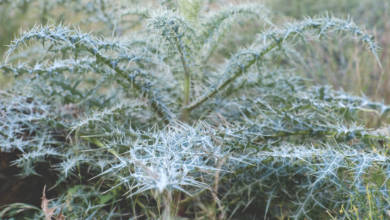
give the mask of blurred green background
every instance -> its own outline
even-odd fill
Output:
[[[365,48],[357,47],[358,42],[353,43],[341,40],[333,40],[331,46],[323,44],[315,47],[313,51],[309,51],[311,54],[310,58],[305,60],[305,66],[297,72],[302,72],[308,77],[316,82],[324,84],[329,84],[338,89],[343,89],[354,94],[359,95],[365,94],[375,100],[390,103],[390,58],[389,54],[390,32],[390,1],[386,0],[329,0],[325,1],[307,0],[265,0],[266,4],[270,6],[279,17],[286,17],[298,19],[308,16],[322,15],[326,13],[343,18],[350,18],[361,27],[365,27],[367,31],[373,35],[378,44],[381,49],[379,57],[382,67],[382,69]]]

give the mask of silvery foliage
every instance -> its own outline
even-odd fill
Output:
[[[24,175],[38,174],[34,168],[39,164],[54,160],[49,164],[58,177],[56,186],[63,192],[52,203],[64,207],[61,211],[70,218],[93,218],[97,216],[111,218],[142,216],[148,218],[182,215],[193,217],[207,217],[205,206],[215,207],[214,217],[235,218],[244,212],[257,218],[255,207],[262,207],[262,218],[286,215],[299,219],[310,219],[326,211],[357,208],[364,212],[364,203],[355,199],[368,193],[377,194],[376,205],[381,210],[389,209],[387,182],[390,176],[387,155],[388,137],[365,127],[359,115],[365,112],[374,112],[385,119],[390,108],[382,103],[371,101],[364,97],[357,97],[322,86],[307,87],[304,79],[272,65],[272,60],[290,52],[286,49],[310,38],[318,39],[346,33],[366,45],[376,57],[377,47],[373,39],[351,21],[328,17],[312,18],[278,27],[272,24],[269,11],[260,5],[241,5],[229,7],[203,15],[201,6],[194,11],[177,11],[163,8],[153,11],[143,8],[101,7],[105,0],[95,4],[79,5],[97,13],[92,18],[115,30],[103,37],[61,25],[36,26],[25,32],[11,43],[1,68],[1,72],[19,77],[15,87],[0,94],[0,148],[2,152],[16,151],[23,154],[13,163],[21,168]],[[226,37],[235,38],[235,33],[229,31],[239,21],[247,21],[250,17],[263,26],[252,45],[244,49],[226,54],[221,48],[230,46],[223,44]],[[186,73],[191,76],[190,103],[184,105],[182,85]],[[374,183],[367,175],[376,171],[382,180],[378,187],[369,192],[366,186]],[[137,16],[137,21],[133,23],[134,31],[126,30],[128,16]],[[277,207],[281,207],[285,210],[281,214]],[[188,117],[181,120],[184,112]],[[341,218],[347,214],[337,213]]]

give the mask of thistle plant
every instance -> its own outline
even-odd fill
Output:
[[[376,60],[378,47],[373,38],[351,21],[327,16],[306,19],[280,26],[273,23],[272,15],[264,6],[255,4],[241,4],[208,11],[204,2],[196,0],[181,0],[153,10],[147,8],[106,5],[104,1],[95,1],[89,5],[78,4],[87,17],[112,30],[99,35],[64,25],[38,25],[24,32],[10,44],[0,71],[16,78],[11,88],[0,93],[0,153],[17,155],[10,165],[16,166],[20,176],[44,178],[47,188],[38,184],[39,192],[43,189],[42,210],[38,206],[40,197],[35,204],[6,204],[0,212],[0,217],[91,219],[164,219],[187,218],[212,219],[268,219],[289,217],[295,219],[362,218],[385,218],[389,209],[388,180],[390,176],[387,149],[390,138],[378,130],[366,128],[363,115],[372,114],[386,122],[390,108],[382,103],[336,91],[326,86],[310,86],[292,70],[285,69],[272,61],[286,59],[297,51],[292,48],[331,37],[346,36],[366,46]],[[245,48],[236,50],[226,44],[226,38],[240,46],[236,31],[243,23],[258,28],[258,35],[249,37]],[[46,190],[54,195],[47,202]]]

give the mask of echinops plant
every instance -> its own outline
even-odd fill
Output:
[[[388,190],[390,171],[388,152],[389,136],[377,130],[367,128],[362,115],[374,114],[384,120],[388,118],[389,106],[324,86],[308,86],[306,80],[280,63],[299,52],[295,48],[328,38],[344,36],[365,46],[379,63],[378,48],[373,38],[350,20],[339,19],[331,16],[308,18],[282,25],[274,24],[272,13],[261,4],[239,4],[215,8],[202,0],[150,1],[140,4],[118,1],[114,4],[101,0],[92,2],[68,1],[80,9],[79,13],[89,19],[91,31],[96,24],[99,34],[87,31],[64,24],[37,25],[26,31],[10,43],[0,69],[2,73],[15,78],[10,88],[0,93],[0,154],[15,156],[9,165],[15,166],[21,178],[35,176],[37,190],[43,195],[30,203],[6,203],[0,211],[0,218],[93,219],[353,219],[359,218],[386,219],[390,210]],[[252,41],[241,47],[238,29],[245,24],[251,25],[258,30],[256,35],[245,38]],[[51,7],[60,7],[65,1],[59,1]]]

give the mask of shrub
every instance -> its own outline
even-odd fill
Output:
[[[154,11],[141,8],[112,8],[96,10],[104,1],[79,6],[92,8],[88,15],[113,33],[113,38],[106,33],[100,37],[63,25],[36,26],[22,34],[10,44],[1,71],[17,78],[10,89],[1,93],[0,112],[0,152],[6,155],[17,154],[12,164],[18,167],[19,175],[43,177],[53,200],[46,199],[46,189],[40,184],[36,190],[43,191],[41,210],[32,204],[17,203],[5,206],[0,213],[0,217],[9,217],[75,219],[99,218],[116,219],[172,219],[181,217],[205,219],[306,218],[385,218],[389,209],[388,182],[390,176],[387,153],[390,138],[379,131],[366,128],[361,114],[374,113],[384,120],[390,110],[388,106],[323,86],[307,86],[304,80],[292,71],[284,69],[275,62],[294,54],[294,45],[330,37],[348,36],[365,45],[377,59],[377,47],[373,39],[351,21],[339,19],[330,16],[310,18],[280,26],[272,24],[271,13],[261,5],[253,4],[234,5],[207,13],[201,1],[181,0],[177,10],[173,2],[166,2],[171,9],[162,7]],[[258,29],[258,36],[245,49],[223,44],[225,37],[239,44],[232,29],[242,22],[252,22]]]

